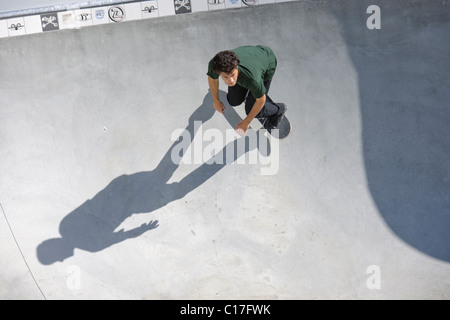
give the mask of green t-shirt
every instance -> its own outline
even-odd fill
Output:
[[[276,58],[273,52],[269,47],[263,46],[244,46],[231,50],[231,51],[235,52],[239,58],[240,62],[238,68],[239,72],[237,82],[238,85],[251,91],[253,95],[256,99],[260,98],[264,95],[266,91],[264,86],[264,82],[272,79],[276,70],[277,62]],[[214,79],[218,79],[220,75],[216,73],[212,70],[212,60],[209,62],[207,75]]]

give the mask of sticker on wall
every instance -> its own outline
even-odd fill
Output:
[[[97,25],[100,24],[106,24],[110,22],[109,18],[107,13],[108,9],[107,7],[102,7],[100,8],[96,8],[92,9],[92,16],[93,24]]]
[[[191,1],[189,0],[174,0],[175,9],[175,13],[178,14],[190,13],[192,12]]]
[[[9,19],[7,22],[7,24],[9,36],[24,35],[25,33],[25,25],[24,18],[15,18],[13,19]]]
[[[142,14],[143,18],[157,17],[158,15],[158,5],[157,1],[146,1],[141,3]]]
[[[86,12],[77,12],[75,16],[75,20],[81,23],[87,23],[92,20],[92,14],[90,12],[84,11]]]
[[[58,15],[59,24],[60,29],[77,28],[93,25],[93,19],[92,14],[90,9],[81,9],[81,10],[61,12]]]
[[[241,0],[226,0],[226,7],[229,8],[234,8],[241,7],[242,5],[242,4]]]
[[[121,6],[116,6],[114,7],[110,7],[108,11],[108,15],[111,21],[116,22],[121,22],[125,20],[125,9]]]
[[[25,26],[26,25],[22,24],[20,22],[16,24],[11,24],[9,27],[10,30],[15,31],[21,31]]]
[[[250,6],[256,5],[258,4],[258,0],[242,0],[242,1],[245,5]]]
[[[60,29],[72,28],[76,28],[74,13],[73,11],[71,12],[65,12],[58,14],[58,20],[60,24]]]
[[[59,30],[59,28],[58,17],[56,13],[52,13],[54,14],[45,14],[41,15],[42,29],[44,31],[42,32]]]
[[[206,0],[208,1],[208,5],[211,10],[220,9],[224,9],[225,7],[225,0]]]
[[[103,9],[97,9],[99,10],[95,10],[95,18],[99,20],[103,20],[105,17],[105,10]]]

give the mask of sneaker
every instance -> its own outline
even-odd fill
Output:
[[[279,106],[282,111],[281,112],[279,115],[277,115],[268,118],[269,125],[273,128],[271,129],[278,127],[278,126],[281,122],[282,121],[287,110],[287,108],[285,104],[283,103],[278,103],[277,105]]]
[[[273,128],[274,130],[274,127],[271,121],[270,122],[270,118],[265,118],[262,122],[263,127],[270,133]]]

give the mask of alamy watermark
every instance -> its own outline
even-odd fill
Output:
[[[67,267],[66,271],[67,275],[66,280],[66,285],[69,290],[77,290],[81,289],[81,270],[79,266],[75,265],[70,265],[72,266]]]
[[[367,269],[367,274],[371,275],[367,278],[366,283],[367,288],[372,290],[375,289],[381,289],[381,270],[379,266],[377,265],[370,265]]]
[[[204,164],[211,165],[216,164],[220,165],[227,164],[261,165],[261,175],[274,175],[278,173],[279,167],[279,149],[278,130],[276,129],[266,136],[264,130],[255,131],[250,128],[245,136],[238,135],[235,130],[231,129],[225,130],[225,134],[220,130],[214,128],[203,130],[201,121],[194,121],[194,131],[196,136],[200,136],[200,139],[193,137],[187,129],[176,129],[171,136],[171,141],[175,141],[180,140],[178,144],[173,147],[171,154],[171,159],[174,164],[196,164],[200,165]]]
[[[366,25],[369,30],[377,29],[381,29],[381,11],[379,6],[375,5],[371,5],[367,8],[366,12],[367,14],[371,14],[368,18],[366,22]]]

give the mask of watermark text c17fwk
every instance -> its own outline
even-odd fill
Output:
[[[277,175],[279,168],[279,149],[278,130],[273,130],[271,134],[265,135],[265,130],[254,131],[250,128],[245,136],[240,136],[232,129],[225,130],[225,135],[221,130],[212,128],[203,130],[201,121],[194,121],[194,128],[195,136],[191,137],[191,132],[185,129],[178,129],[174,130],[171,136],[171,141],[179,141],[172,150],[171,155],[172,162],[177,165],[182,164],[195,164],[200,165],[205,163],[209,165],[215,164],[222,165],[226,164],[261,165],[261,175]]]

